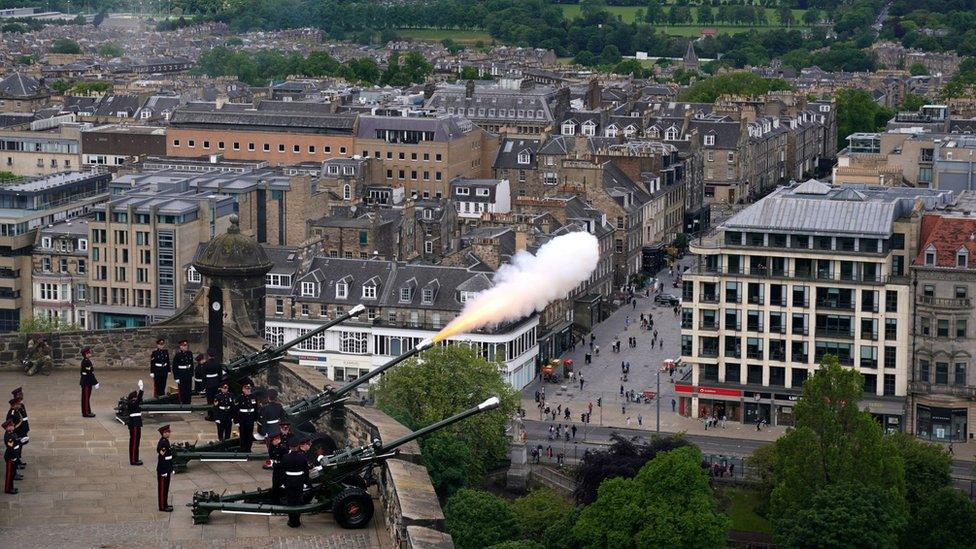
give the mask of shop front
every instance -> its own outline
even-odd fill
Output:
[[[966,442],[968,435],[967,408],[948,408],[929,406],[919,404],[916,408],[916,435],[922,439],[940,442]]]
[[[675,389],[678,394],[679,413],[684,416],[699,419],[713,416],[720,419],[724,416],[726,420],[738,422],[742,420],[742,390],[716,387],[700,386],[696,387],[688,384],[676,384]]]

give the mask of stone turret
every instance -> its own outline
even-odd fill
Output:
[[[226,321],[245,337],[264,338],[265,326],[265,276],[273,267],[273,263],[268,257],[261,245],[241,233],[237,214],[230,217],[231,224],[226,233],[218,236],[211,241],[194,264],[194,268],[205,278],[203,284],[207,298],[209,335],[209,347],[220,361],[223,347],[223,326]]]
[[[693,70],[697,71],[699,68],[699,61],[693,45],[693,41],[689,40],[687,50],[683,60],[683,68],[686,70]]]

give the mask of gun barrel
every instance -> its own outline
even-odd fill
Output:
[[[358,387],[368,382],[373,378],[381,374],[396,365],[418,354],[433,345],[432,340],[428,338],[423,340],[416,346],[412,349],[392,359],[386,363],[372,370],[368,373],[336,389],[333,394],[334,398],[339,398],[351,392]]]
[[[487,410],[491,410],[500,406],[500,401],[497,396],[492,396],[480,404],[450,417],[434,423],[388,443],[383,444],[379,453],[385,453],[427,434]]]
[[[347,312],[328,322],[316,327],[308,332],[293,339],[285,342],[278,346],[266,349],[258,354],[272,357],[277,357],[283,355],[285,351],[317,335],[322,333],[331,328],[362,313],[365,309],[364,305],[358,304]]]

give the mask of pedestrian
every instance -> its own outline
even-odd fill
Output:
[[[621,373],[626,373],[625,366],[625,361],[622,361],[621,364]]]
[[[100,386],[95,376],[93,364],[91,360],[92,352],[91,348],[87,347],[82,350],[82,357],[80,373],[81,401],[82,416],[86,418],[96,417],[91,411],[90,398],[93,389],[98,389]]]
[[[194,358],[192,353],[189,349],[188,341],[184,339],[179,341],[179,350],[173,355],[172,368],[175,382],[177,385],[178,396],[180,404],[191,404],[193,369]]]
[[[293,439],[289,444],[289,452],[284,456],[282,465],[284,473],[283,481],[285,496],[285,504],[289,506],[299,506],[303,505],[304,487],[309,481],[309,465],[307,457],[302,450],[303,446],[310,448],[311,442],[308,438],[299,440]],[[300,512],[288,513],[288,526],[294,528],[301,527]]]
[[[621,383],[620,390],[620,395],[623,396],[625,392],[624,386]]]
[[[592,355],[588,352],[584,354],[584,364],[591,364],[592,359]]]
[[[575,441],[577,430],[577,429],[576,425],[572,425],[571,428],[572,437]]]
[[[235,397],[229,391],[229,382],[225,380],[220,382],[218,392],[210,402],[212,406],[212,415],[217,428],[217,435],[219,442],[230,438],[232,427],[233,409],[235,402]]]
[[[948,451],[951,457],[952,456],[954,455],[953,444],[951,441],[948,446]]]
[[[663,339],[659,341],[659,347],[662,348],[663,348]]]
[[[734,475],[734,463],[730,463],[729,467],[729,471],[730,477],[733,477]]]
[[[140,458],[139,451],[141,440],[141,430],[143,426],[141,408],[144,392],[144,385],[141,379],[138,382],[138,390],[131,392],[128,396],[128,407],[129,415],[127,424],[129,432],[129,460],[131,466],[141,466],[143,463]]]
[[[234,412],[235,418],[239,428],[239,450],[242,452],[251,452],[254,438],[254,424],[257,417],[257,412],[258,408],[256,398],[252,395],[253,383],[250,379],[245,378],[241,383],[242,394],[237,400]]]
[[[557,415],[562,413],[562,406],[563,405],[559,404],[556,409],[556,413]]]
[[[579,377],[580,390],[582,391],[584,384],[584,380],[582,374]]]
[[[600,352],[600,348],[597,344],[594,348],[594,354],[595,356],[599,356]]]
[[[722,414],[721,419],[721,428],[725,429],[726,427],[726,421],[727,419],[725,414]]]
[[[567,405],[567,407],[564,411],[564,416],[565,420],[569,420],[571,416],[571,413],[569,408]]]
[[[593,404],[591,400],[588,404],[588,413],[592,413]]]
[[[621,414],[624,415],[626,414],[626,406],[625,404],[621,404]]]
[[[643,416],[639,414],[637,417],[638,425],[641,426],[642,426]]]
[[[637,301],[636,298],[632,298],[632,309],[635,310],[636,310]]]
[[[756,421],[756,430],[759,431],[761,430],[761,422],[758,418]]]
[[[536,403],[540,402],[540,393],[537,389],[534,394],[535,401]]]
[[[672,412],[676,412],[676,401],[677,400],[673,399],[671,401],[672,408]]]
[[[626,419],[626,423],[628,428],[630,428],[631,424],[631,417],[628,416]]]
[[[156,341],[156,349],[151,353],[150,364],[150,376],[153,380],[154,388],[154,397],[159,397],[165,394],[167,382],[168,374],[171,368],[170,359],[168,351],[165,347],[165,339],[159,337]]]
[[[707,417],[703,419],[704,429],[706,431],[708,430],[709,422],[709,418]]]
[[[157,482],[158,510],[162,512],[173,512],[173,507],[168,502],[170,482],[173,470],[173,465],[172,463],[173,455],[169,439],[171,432],[170,425],[164,425],[158,429],[161,437],[157,444],[156,450],[157,454]]]
[[[5,469],[4,492],[8,494],[17,494],[19,490],[15,486],[14,481],[24,478],[17,471],[19,468],[19,462],[22,446],[15,432],[15,425],[12,421],[8,420],[3,423],[4,433],[4,449]]]

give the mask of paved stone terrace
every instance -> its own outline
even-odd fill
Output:
[[[158,513],[155,498],[155,446],[158,440],[157,428],[166,423],[172,424],[172,441],[216,439],[215,425],[202,419],[202,414],[146,416],[140,453],[145,465],[138,467],[127,465],[128,430],[114,418],[113,409],[119,397],[136,387],[137,373],[120,371],[99,371],[96,355],[96,372],[102,387],[93,393],[92,403],[96,418],[81,418],[78,376],[74,368],[47,376],[27,377],[16,371],[0,372],[0,398],[7,400],[11,389],[23,385],[31,424],[31,442],[25,448],[25,479],[17,482],[19,495],[0,494],[0,547],[138,547],[207,548],[240,547],[311,548],[391,548],[380,503],[369,529],[347,531],[335,525],[330,514],[303,516],[303,528],[293,530],[286,525],[287,517],[213,514],[209,525],[193,525],[189,508],[185,507],[196,490],[243,490],[270,485],[270,472],[261,469],[261,463],[191,463],[187,473],[174,476],[171,487],[172,513]],[[148,375],[143,378],[151,394]]]

